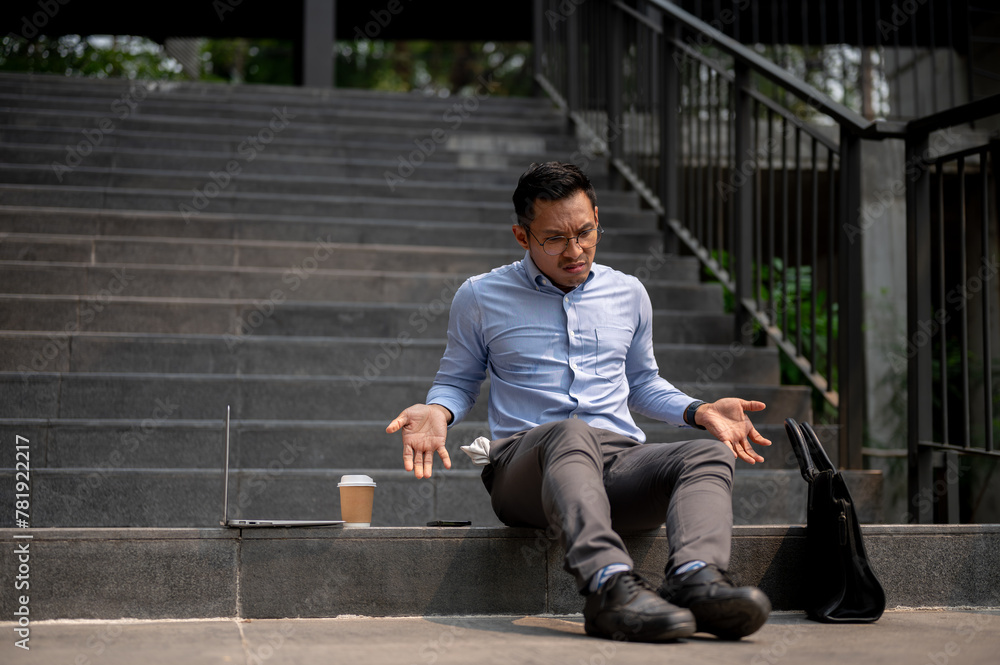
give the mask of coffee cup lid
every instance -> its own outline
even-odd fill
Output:
[[[377,485],[372,478],[366,475],[343,475],[337,487],[346,486],[369,486],[374,487]]]

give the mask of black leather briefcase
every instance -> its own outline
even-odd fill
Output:
[[[869,564],[853,501],[842,474],[834,467],[809,423],[799,424],[790,418],[785,420],[785,429],[799,463],[802,475],[808,484],[807,537],[807,557],[804,584],[807,615],[814,620],[824,622],[874,622],[883,614],[886,602],[884,589]]]

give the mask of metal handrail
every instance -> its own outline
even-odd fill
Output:
[[[734,58],[775,83],[788,90],[852,131],[865,137],[876,132],[877,123],[867,119],[807,84],[790,75],[787,71],[726,35],[714,27],[666,0],[646,0],[675,20],[682,23],[706,36],[719,48]]]
[[[608,159],[611,182],[626,181],[661,218],[668,249],[680,242],[735,296],[736,312],[735,340],[750,344],[741,329],[762,330],[838,413],[840,465],[849,468],[863,468],[865,408],[863,294],[859,268],[863,238],[861,141],[901,138],[907,142],[907,210],[927,207],[909,202],[926,194],[927,184],[914,182],[909,171],[931,132],[1000,113],[1000,95],[906,122],[867,120],[711,25],[666,0],[609,0],[578,5],[547,33],[540,30],[537,80],[581,132],[588,135]],[[910,431],[910,471],[921,457],[919,487],[925,487],[928,449],[976,453],[971,447],[937,443],[924,425]],[[907,262],[926,267],[931,260],[910,248]],[[778,92],[765,94],[755,83],[770,81]],[[925,171],[941,164],[933,159],[915,162]],[[825,130],[811,119],[828,119],[834,132]],[[615,125],[626,128],[620,135],[605,134]],[[994,146],[991,161],[995,169],[1000,149]],[[923,402],[909,413],[930,412]],[[802,270],[813,283],[807,293]],[[796,107],[810,109],[805,119]],[[551,10],[556,0],[543,0]],[[911,381],[909,394],[918,394]]]

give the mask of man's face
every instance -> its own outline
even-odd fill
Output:
[[[584,191],[578,191],[575,195],[558,201],[537,200],[534,204],[534,218],[531,222],[530,234],[519,224],[513,225],[513,232],[519,244],[530,252],[530,256],[540,271],[550,279],[555,286],[567,292],[584,282],[588,277],[596,252],[596,246],[584,249],[579,246],[576,240],[571,240],[563,252],[555,256],[548,255],[539,244],[553,237],[573,238],[583,232],[598,227],[598,208],[592,205]]]

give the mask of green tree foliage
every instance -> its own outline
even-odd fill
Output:
[[[491,93],[503,96],[527,96],[533,92],[530,70],[531,45],[526,43],[355,40],[336,43],[336,87],[392,91],[418,91],[441,96],[472,93],[489,81]],[[54,38],[42,36],[29,40],[10,35],[0,40],[0,70],[87,76],[106,78],[179,79],[187,78],[180,64],[168,55],[162,45],[143,37],[121,36],[65,36]],[[291,41],[267,39],[204,39],[201,43],[197,79],[208,81],[285,85],[294,85],[294,46]]]
[[[145,38],[125,36],[88,36],[68,35],[55,38],[40,36],[31,40],[9,35],[0,39],[0,70],[40,73],[49,73],[104,78],[153,79],[169,79],[182,78],[180,65],[166,56],[161,46]]]
[[[405,91],[419,91],[436,95],[472,93],[483,85],[480,79],[490,81],[492,93],[504,96],[526,96],[532,93],[532,81],[529,66],[532,45],[525,43],[480,42],[439,42],[427,41],[393,42],[360,40],[338,43],[338,55],[336,65],[337,87]]]

